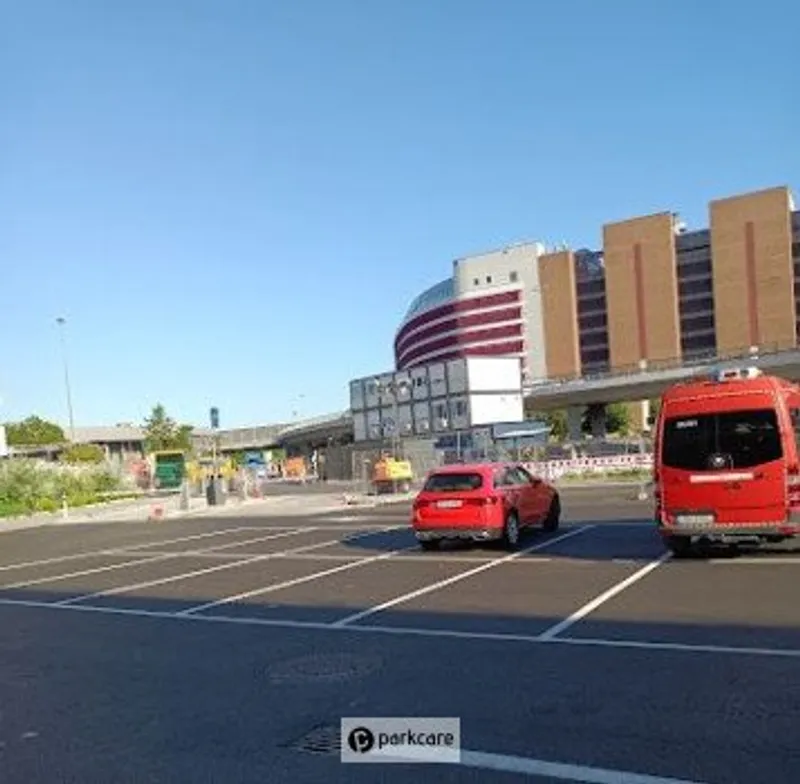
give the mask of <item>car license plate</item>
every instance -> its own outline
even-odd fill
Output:
[[[437,502],[437,507],[442,508],[457,508],[462,506],[462,500],[445,500]]]
[[[687,514],[683,515],[676,515],[676,525],[710,525],[715,522],[714,515],[710,514]]]

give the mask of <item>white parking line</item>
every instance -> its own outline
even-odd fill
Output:
[[[446,553],[438,555],[424,554],[415,554],[403,556],[400,562],[427,563],[432,564],[465,563],[477,564],[495,562],[499,557],[486,555],[468,556],[451,555]],[[204,550],[160,551],[147,551],[153,555],[173,555],[183,558],[198,558],[236,560],[258,557],[263,554],[248,552],[237,553],[212,551]],[[295,553],[277,557],[293,560],[324,561],[344,562],[360,560],[364,555],[348,554],[310,553]],[[534,565],[554,561],[549,557],[536,557],[521,560],[517,563]],[[565,564],[605,563],[605,561],[588,561],[572,562],[564,560]],[[119,555],[121,551],[109,550],[104,554],[111,555]],[[620,563],[632,564],[636,561],[621,561]]]
[[[469,578],[484,571],[515,560],[528,553],[538,551],[585,532],[595,527],[590,525],[574,529],[556,537],[523,549],[448,578],[407,593],[362,611],[347,616],[335,622],[333,626],[345,626],[395,606]]]
[[[702,782],[586,766],[573,764],[559,763],[513,755],[497,754],[468,750],[461,750],[460,766],[526,775],[586,784],[702,784]]]
[[[288,620],[246,616],[229,616],[213,614],[179,615],[173,612],[117,607],[75,604],[67,605],[59,603],[32,600],[0,598],[0,606],[20,607],[83,612],[154,619],[195,621],[248,626],[354,633],[427,638],[447,638],[460,640],[510,643],[537,645],[568,645],[667,652],[783,658],[800,660],[800,649],[780,648],[757,648],[648,641],[558,637],[543,641],[538,635],[465,631],[442,629],[430,629],[398,626],[362,625],[339,626],[325,622]]]
[[[800,565],[800,557],[790,558],[792,557],[775,557],[765,556],[763,557],[751,557],[753,558],[744,557],[727,560],[713,560],[709,561],[710,565],[717,566],[757,565],[763,566],[784,565]]]
[[[180,557],[180,553],[151,553],[139,553],[146,557],[84,570],[17,582],[0,586],[0,591],[16,589],[74,578],[112,571],[134,566],[163,561]],[[288,536],[295,532],[283,532],[248,540],[248,543],[257,542]],[[107,554],[113,557],[134,557],[136,553],[107,551]],[[222,550],[233,545],[215,546]]]
[[[128,585],[118,586],[110,589],[72,597],[52,603],[56,606],[64,606],[76,604],[89,599],[110,596],[183,580],[216,572],[239,567],[288,555],[295,552],[303,552],[336,544],[344,540],[337,538],[320,543],[257,556],[250,558],[245,558],[232,563],[228,563],[158,579]],[[355,539],[366,534],[361,534],[349,538]],[[386,530],[391,530],[388,526]]]
[[[194,606],[175,614],[179,616],[192,615],[215,607],[235,603],[253,597],[262,595],[320,579],[335,574],[392,557],[403,550],[396,550],[362,559],[308,575],[265,586],[260,588],[221,598],[221,599]]]
[[[259,530],[259,527],[251,526],[245,526],[227,529],[154,542],[149,545],[132,545],[115,550],[121,554],[128,554],[123,551],[154,546],[161,546],[212,537],[245,530]],[[111,552],[107,549],[102,550],[90,551],[62,556],[0,566],[0,571],[2,571],[69,561],[101,555],[106,555]]]
[[[202,548],[196,552],[203,553],[215,553],[220,551],[229,550],[242,546],[271,540],[299,535],[303,533],[316,531],[314,528],[296,528],[250,539],[228,543],[221,545],[213,545],[210,547]]]
[[[550,627],[539,635],[540,639],[544,641],[552,639],[590,614],[614,597],[649,574],[671,558],[671,553],[665,553],[657,559],[651,562],[625,579],[619,582],[584,605],[566,618]]]
[[[46,583],[55,582],[117,570],[123,569],[145,564],[168,560],[176,557],[170,553],[166,555],[159,555],[127,561],[120,563],[78,571],[13,583],[10,584],[0,585],[0,591],[4,591],[18,589]]]

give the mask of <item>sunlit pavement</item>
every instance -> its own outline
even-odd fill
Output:
[[[449,547],[433,554],[419,550],[408,528],[408,504],[290,516],[207,516],[155,523],[101,524],[24,530],[0,535],[0,780],[14,784],[61,781],[100,782],[510,781],[722,782],[793,782],[800,779],[796,740],[800,717],[800,604],[793,599],[800,574],[800,556],[787,548],[682,562],[668,560],[648,518],[649,504],[632,501],[629,488],[564,490],[565,521],[552,536],[533,532],[513,555],[491,547]],[[313,754],[300,748],[305,734],[336,727],[342,716],[456,716],[462,720],[463,765],[344,765],[334,753]]]

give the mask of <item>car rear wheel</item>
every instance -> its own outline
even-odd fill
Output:
[[[559,493],[555,493],[551,501],[547,514],[543,523],[543,529],[548,532],[553,532],[558,529],[560,522],[561,507]]]
[[[431,551],[438,550],[440,542],[435,539],[430,540],[423,540],[419,542],[423,550],[427,551]]]
[[[674,558],[689,558],[694,552],[692,545],[691,537],[681,536],[671,536],[665,541]]]
[[[514,550],[518,547],[520,534],[519,525],[519,519],[516,511],[510,511],[507,516],[504,527],[503,536],[503,544],[506,550]]]

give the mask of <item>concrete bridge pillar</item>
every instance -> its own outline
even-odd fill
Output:
[[[580,441],[582,437],[583,408],[578,406],[574,406],[567,409],[567,430],[568,440],[573,443]]]
[[[603,404],[596,404],[588,407],[588,414],[590,430],[592,437],[598,439],[603,439],[607,436],[606,419],[606,406]]]

